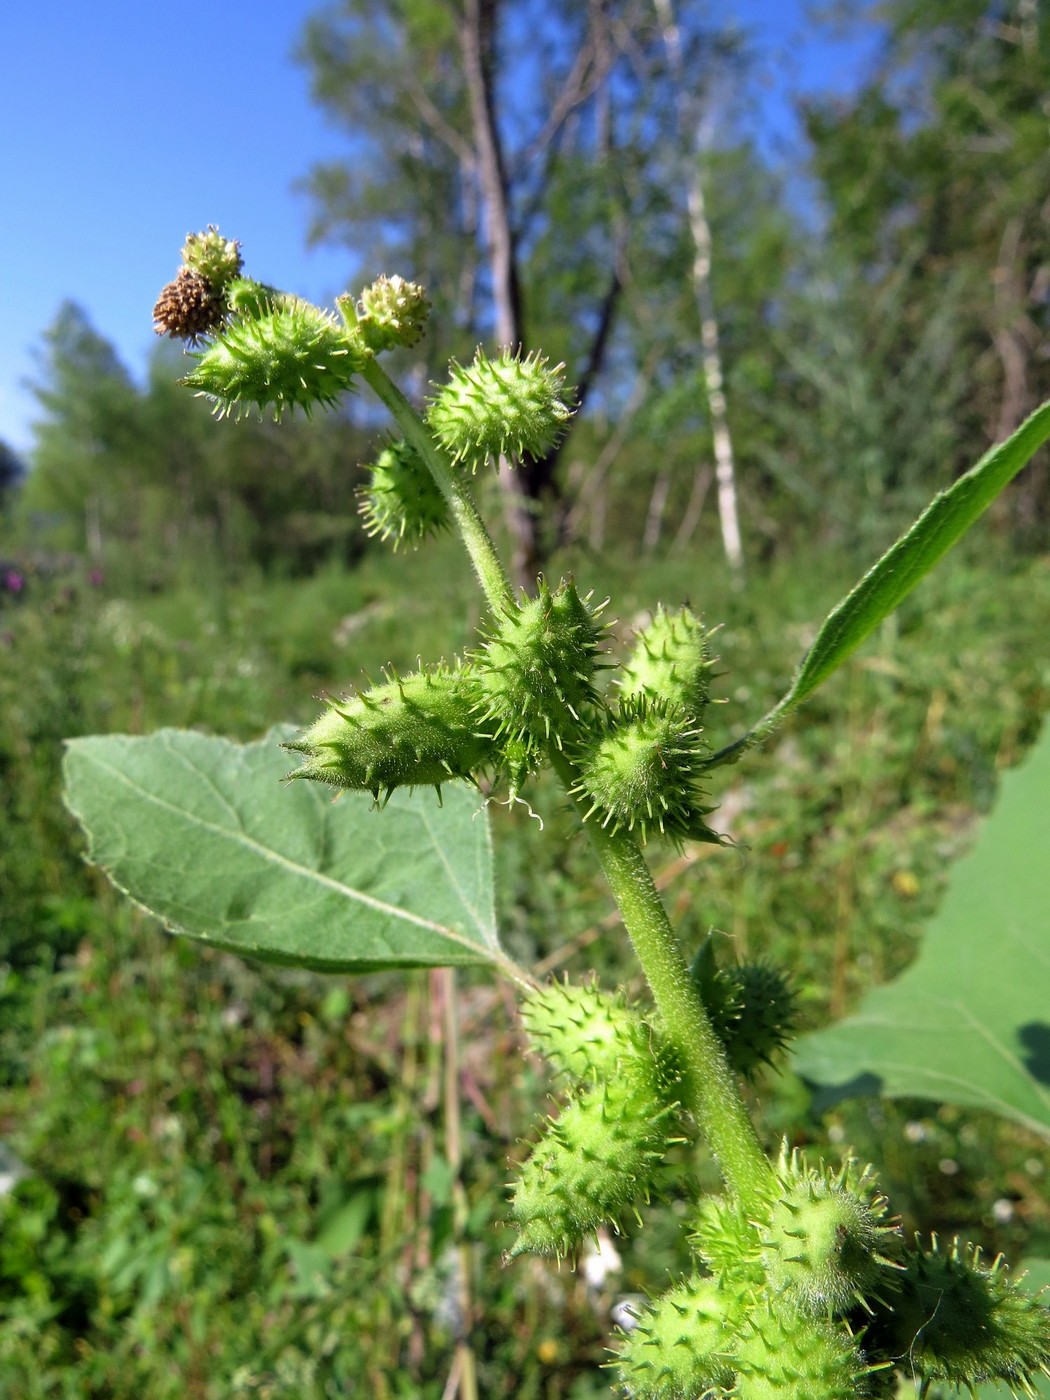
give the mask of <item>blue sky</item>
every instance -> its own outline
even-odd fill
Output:
[[[26,5],[11,1],[0,16],[0,52],[5,56],[0,115],[0,437],[21,452],[29,448],[36,403],[24,382],[35,373],[34,351],[64,298],[77,300],[134,374],[141,374],[153,340],[150,312],[159,289],[174,274],[184,234],[212,223],[241,240],[251,272],[319,302],[344,289],[355,269],[346,249],[306,249],[309,202],[292,187],[314,161],[343,154],[346,140],[328,127],[309,99],[307,74],[291,57],[301,26],[318,4],[297,0],[268,5],[232,0],[215,5],[176,5],[165,0],[40,0]],[[806,23],[803,0],[730,0],[721,13],[756,31],[758,54],[754,121],[771,149],[797,141],[791,102],[798,92],[849,89],[870,58],[871,42],[831,42]]]

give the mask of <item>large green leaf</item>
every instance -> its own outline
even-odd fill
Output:
[[[820,1096],[826,1100],[857,1092],[920,1097],[994,1110],[1050,1138],[1050,724],[1024,764],[1004,776],[998,804],[980,831],[975,846],[955,867],[941,908],[929,926],[918,959],[898,980],[868,993],[854,1016],[798,1042],[794,1066],[803,1077],[830,1088]]]
[[[66,802],[89,836],[89,859],[104,869],[114,883],[173,930],[257,958],[332,972],[360,972],[384,968],[490,963],[515,976],[516,970],[500,949],[495,926],[489,825],[477,794],[464,785],[447,785],[441,807],[433,792],[397,792],[379,813],[365,794],[345,793],[335,801],[330,790],[308,782],[282,783],[291,765],[278,744],[296,731],[277,729],[258,742],[242,745],[195,732],[166,729],[146,737],[96,736],[69,741],[65,760]]]
[[[709,766],[735,760],[743,751],[768,735],[785,716],[822,684],[897,606],[984,511],[1050,437],[1050,401],[1035,411],[1007,440],[992,449],[948,489],[937,495],[905,534],[901,536],[827,616],[811,648],[804,657],[789,690],[776,705],[750,732],[712,757]]]

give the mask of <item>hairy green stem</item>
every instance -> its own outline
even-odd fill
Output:
[[[663,1020],[668,1038],[680,1055],[685,1075],[683,1100],[697,1120],[735,1198],[745,1211],[758,1211],[763,1194],[772,1183],[772,1172],[722,1047],[689,974],[687,963],[635,838],[623,832],[611,835],[591,821],[586,827]]]
[[[498,614],[514,604],[513,592],[494,545],[472,498],[459,482],[447,457],[431,436],[417,413],[399,389],[373,358],[367,362],[361,372],[362,376],[392,414],[407,442],[420,454],[448,505],[490,607]]]
[[[772,1171],[720,1042],[705,1009],[638,842],[629,832],[609,833],[596,821],[583,823],[607,879],[661,1016],[669,1039],[680,1057],[684,1074],[683,1101],[696,1118],[732,1192],[745,1212],[759,1210],[762,1196],[772,1183]],[[567,790],[576,782],[572,766],[564,756],[553,753],[553,764]]]

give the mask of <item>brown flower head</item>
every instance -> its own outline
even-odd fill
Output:
[[[216,328],[221,322],[225,313],[225,301],[208,280],[199,273],[188,267],[182,267],[174,280],[163,289],[153,310],[155,332],[195,342],[199,338]]]

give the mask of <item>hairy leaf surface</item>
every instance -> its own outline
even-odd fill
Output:
[[[854,1015],[798,1042],[794,1068],[807,1079],[828,1087],[821,1097],[826,1102],[862,1091],[920,1097],[994,1110],[1050,1138],[1050,725],[1024,763],[1004,776],[998,804],[981,829],[974,847],[955,867],[941,908],[930,924],[917,960],[895,982],[869,992]]]
[[[164,729],[146,737],[96,736],[69,741],[65,762],[65,801],[89,836],[89,857],[123,891],[175,931],[252,957],[329,972],[490,963],[514,974],[495,933],[490,828],[478,794],[465,785],[447,784],[440,807],[433,791],[397,792],[379,813],[365,794],[345,793],[334,802],[329,791],[311,783],[283,784],[292,762],[278,745],[298,731],[283,727],[246,746],[191,731]]]

